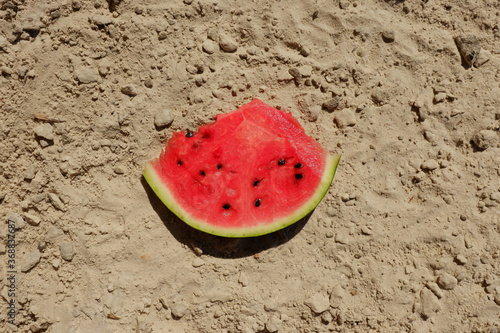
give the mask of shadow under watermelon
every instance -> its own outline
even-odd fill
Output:
[[[254,255],[265,250],[278,246],[287,242],[300,232],[314,212],[314,210],[297,222],[285,228],[269,234],[255,237],[239,238],[229,238],[208,234],[193,228],[186,224],[167,208],[152,190],[143,177],[141,177],[141,182],[148,196],[150,202],[153,208],[161,219],[166,227],[177,240],[193,249],[198,248],[202,250],[203,254],[223,258],[239,258]]]

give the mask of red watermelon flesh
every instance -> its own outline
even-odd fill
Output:
[[[229,237],[246,237],[263,235],[283,228],[299,220],[315,208],[327,191],[333,178],[340,156],[331,157],[313,138],[306,135],[298,121],[289,113],[275,109],[256,99],[233,112],[216,116],[216,122],[199,127],[197,132],[175,132],[159,157],[148,163],[144,171],[144,177],[165,205],[181,219],[192,227],[212,234]]]

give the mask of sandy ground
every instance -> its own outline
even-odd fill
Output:
[[[2,274],[0,332],[397,332],[500,332],[500,6],[496,0],[375,1],[321,0],[294,1],[118,0],[1,0],[0,5],[0,155],[1,268]],[[217,114],[230,111],[255,98],[291,111],[309,133],[333,154],[343,154],[333,185],[310,218],[276,234],[250,239],[223,239],[193,230],[173,216],[160,202],[141,176],[145,162],[158,155],[173,131],[191,129],[210,121]],[[15,325],[7,323],[10,300],[15,300]],[[15,263],[9,263],[9,237],[15,237]],[[14,292],[7,277],[15,269]],[[465,50],[462,59],[457,43]]]

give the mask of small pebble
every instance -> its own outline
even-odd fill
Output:
[[[361,229],[361,232],[366,235],[370,235],[372,234],[372,230],[368,227],[367,226],[363,226]]]
[[[64,211],[64,205],[57,194],[53,193],[48,193],[49,198],[52,204],[57,210]]]
[[[34,128],[34,131],[37,137],[39,137],[49,141],[53,141],[54,140],[54,136],[53,127],[52,125],[48,123],[44,123]]]
[[[244,272],[240,272],[240,275],[238,281],[243,287],[247,286],[249,282],[248,277]]]
[[[498,287],[495,289],[494,296],[494,301],[499,307],[500,305],[500,287]]]
[[[267,312],[273,312],[277,311],[278,307],[278,304],[276,300],[274,299],[270,299],[266,301],[264,305],[264,310]]]
[[[150,79],[148,79],[144,81],[144,85],[148,88],[152,88],[153,86],[153,81]]]
[[[476,67],[480,67],[490,61],[492,57],[492,53],[488,50],[483,49],[476,58],[477,58],[475,65]]]
[[[322,82],[322,78],[318,76],[314,76],[311,78],[311,82],[313,86],[317,88],[321,87]]]
[[[206,262],[202,259],[198,257],[196,257],[192,262],[192,266],[196,268],[203,266],[205,263]]]
[[[312,105],[305,113],[306,117],[309,122],[316,122],[321,112],[321,107],[318,105]]]
[[[29,253],[25,259],[23,264],[21,267],[21,272],[27,272],[33,268],[39,263],[41,258],[41,254],[39,250],[37,249]]]
[[[344,192],[341,196],[341,200],[345,202],[348,201],[349,201],[349,194],[345,193]]]
[[[126,85],[121,88],[121,92],[126,95],[133,97],[137,95],[138,94],[137,89],[135,86],[136,85],[129,84],[131,85]]]
[[[14,213],[7,216],[7,220],[9,220],[14,221],[14,225],[16,230],[22,229],[25,227],[26,223],[24,219],[19,214],[15,213]]]
[[[179,319],[183,317],[186,313],[189,308],[189,306],[186,302],[182,301],[181,302],[175,303],[175,304],[171,306],[171,312],[173,316]]]
[[[92,140],[90,144],[91,144],[91,148],[96,151],[100,149],[101,145],[97,140]]]
[[[19,78],[23,79],[26,75],[28,70],[25,66],[20,66],[18,69],[18,74]]]
[[[334,120],[334,121],[339,128],[343,128],[356,125],[356,118],[354,113],[348,109],[344,109],[336,113]]]
[[[441,160],[439,163],[440,167],[443,168],[447,168],[449,165],[449,161],[445,160]]]
[[[197,77],[196,76],[195,81],[196,86],[200,87],[201,86],[204,84],[204,79],[201,77]]]
[[[326,211],[326,214],[331,217],[333,217],[337,215],[337,211],[334,207],[330,206],[329,206]]]
[[[448,260],[444,258],[440,258],[442,259],[435,260],[430,263],[431,268],[432,268],[435,270],[440,270],[444,268],[448,265]]]
[[[109,74],[111,69],[111,63],[108,59],[104,58],[106,59],[101,60],[98,65],[98,71],[100,75],[105,76]]]
[[[300,71],[296,68],[290,68],[288,71],[289,74],[296,80],[302,79],[300,78],[302,77]]]
[[[203,43],[202,47],[203,51],[207,53],[208,54],[213,54],[216,50],[216,44],[214,41],[210,40],[205,40]]]
[[[488,148],[496,146],[496,142],[497,140],[498,134],[491,130],[481,130],[473,136],[472,140],[476,147],[482,150],[488,149]]]
[[[338,284],[337,284],[333,287],[329,300],[330,306],[333,308],[339,308],[342,306],[344,295],[345,293],[343,288]]]
[[[444,294],[437,284],[433,282],[428,282],[426,285],[435,295],[437,297],[440,299],[444,297]]]
[[[306,300],[305,299],[304,304],[310,308],[314,313],[319,314],[320,314],[329,309],[330,305],[330,301],[328,297],[326,295],[319,293],[317,293]]]
[[[235,41],[229,36],[225,34],[224,34],[220,36],[219,43],[220,48],[225,52],[229,52],[231,53],[236,51],[238,47],[238,45],[236,41]]]
[[[464,243],[466,248],[469,249],[473,247],[475,242],[471,235],[472,234],[466,234],[464,237]]]
[[[393,42],[394,42],[395,38],[395,34],[394,30],[387,30],[383,32],[382,33],[382,37],[384,41],[388,43]]]
[[[456,278],[453,276],[447,273],[443,273],[438,279],[438,284],[442,289],[446,290],[450,290],[454,289],[457,285],[458,282]]]
[[[349,1],[345,0],[341,0],[339,3],[339,7],[342,9],[347,9],[349,7],[350,3]]]
[[[158,34],[158,40],[165,40],[168,36],[168,35],[167,31],[160,31]]]
[[[486,255],[482,255],[480,258],[481,263],[484,264],[489,264],[491,263],[491,259]]]
[[[322,322],[328,325],[331,321],[332,323],[333,318],[332,314],[328,311],[325,311],[321,316],[321,318]]]
[[[26,78],[33,79],[34,79],[36,75],[35,71],[36,70],[32,69],[28,71],[26,75],[28,77]]]
[[[0,36],[0,50],[2,50],[7,51],[7,50],[11,44],[9,42],[4,36]]]
[[[195,66],[191,65],[187,65],[186,67],[186,71],[190,74],[194,75],[198,73],[198,69]]]
[[[480,258],[477,256],[472,256],[470,260],[472,266],[475,267],[479,266],[480,264]]]
[[[60,267],[61,261],[59,258],[55,258],[51,263],[55,270],[56,268],[56,270]]]
[[[60,253],[62,258],[67,261],[71,261],[73,258],[75,254],[73,243],[73,242],[70,241],[62,243],[59,247],[60,251]]]
[[[46,194],[42,193],[40,194],[34,195],[31,199],[31,200],[35,205],[38,204],[44,200],[45,200],[46,196]]]
[[[38,170],[35,164],[31,164],[28,168],[23,174],[23,178],[26,180],[30,181],[34,179]]]
[[[421,164],[421,169],[427,171],[431,171],[436,169],[439,168],[439,165],[437,161],[433,159],[428,159],[430,160],[427,160]]]
[[[345,205],[348,206],[355,206],[356,204],[355,200],[350,200],[346,202]]]
[[[448,95],[444,92],[440,92],[435,95],[434,96],[434,103],[440,103],[446,100],[447,96]]]
[[[159,129],[170,126],[173,123],[174,119],[169,109],[162,109],[155,114],[154,121],[155,126]]]
[[[216,41],[218,40],[218,34],[216,29],[212,27],[207,30],[207,38],[211,40]]]
[[[338,98],[333,98],[326,101],[322,104],[322,108],[328,112],[333,112],[339,105],[340,99]]]
[[[37,226],[40,224],[41,220],[41,218],[35,215],[30,214],[28,213],[24,213],[23,215],[26,220],[30,225]]]
[[[266,330],[271,333],[279,332],[282,326],[282,320],[276,315],[272,315],[269,319],[266,324]]]
[[[425,288],[424,287],[420,293],[420,304],[421,302],[420,312],[423,318],[426,319],[430,318],[435,315],[435,314],[441,310],[441,307],[436,297],[429,289]]]
[[[463,265],[467,264],[467,259],[462,255],[460,254],[456,256],[456,260],[458,264]]]
[[[478,58],[481,50],[481,46],[479,41],[476,36],[470,35],[466,36],[465,34],[461,36],[457,36],[455,39],[458,49],[461,55],[463,60],[470,66],[475,65]]]
[[[310,51],[309,48],[308,48],[304,46],[302,46],[302,48],[300,50],[300,55],[302,55],[304,57],[308,57],[310,55]]]
[[[458,282],[460,282],[464,280],[467,276],[465,272],[463,272],[459,273],[456,277]]]
[[[347,245],[349,244],[349,240],[348,239],[345,235],[341,233],[337,233],[335,236],[335,242],[339,243],[340,244]]]
[[[126,168],[120,165],[118,165],[114,167],[113,170],[116,174],[124,174],[126,169],[124,169]]]
[[[97,82],[99,81],[100,77],[98,70],[94,68],[90,67],[82,67],[77,69],[76,68],[74,76],[77,81],[81,84],[87,84]]]
[[[213,90],[212,93],[212,95],[217,98],[220,99],[224,96],[224,92],[221,90],[215,89],[217,90]]]
[[[372,92],[371,97],[375,104],[380,105],[385,104],[386,98],[386,96],[380,88],[377,88]]]
[[[406,266],[405,267],[405,274],[411,274],[415,271],[415,267],[412,265],[408,265]]]
[[[63,162],[59,164],[59,169],[61,173],[61,174],[66,175],[68,173],[69,169],[69,164],[67,162]]]
[[[11,76],[13,74],[13,70],[10,68],[5,66],[0,68],[0,71],[3,76]]]
[[[258,53],[259,49],[257,46],[253,45],[251,46],[247,49],[247,53],[250,55],[256,55]]]
[[[112,23],[113,18],[110,16],[98,14],[94,14],[90,19],[93,23],[99,26],[102,26],[107,25]]]
[[[300,73],[302,77],[311,77],[313,68],[311,66],[307,65],[304,65],[298,68],[299,72]]]

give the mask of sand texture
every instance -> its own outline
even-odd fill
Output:
[[[0,332],[170,332],[174,333],[375,332],[402,333],[447,332],[500,333],[500,4],[492,0],[463,1],[333,0],[220,1],[196,0],[0,0],[0,270],[2,274]],[[168,211],[141,176],[145,164],[160,153],[173,131],[193,129],[254,99],[290,111],[323,147],[342,157],[331,189],[310,217],[280,232],[257,238],[225,239],[193,230]],[[9,220],[16,224],[15,326],[8,323]]]

